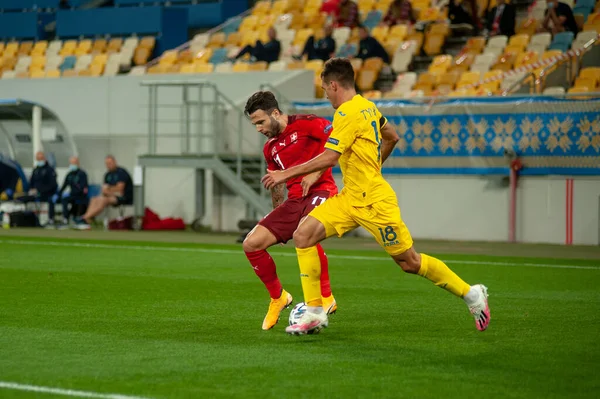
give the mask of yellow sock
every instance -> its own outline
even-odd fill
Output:
[[[305,302],[309,306],[322,306],[322,302],[320,282],[321,269],[320,260],[317,249],[314,245],[313,247],[306,248],[296,248],[300,272],[302,286]]]
[[[432,281],[435,285],[445,289],[453,294],[462,298],[470,291],[470,285],[465,282],[459,277],[444,263],[438,259],[421,253],[421,266],[418,274]]]

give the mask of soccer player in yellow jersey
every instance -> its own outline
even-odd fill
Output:
[[[410,233],[402,220],[395,192],[381,174],[381,165],[390,154],[399,139],[395,130],[381,114],[374,103],[356,94],[354,83],[354,72],[349,59],[335,58],[326,62],[321,76],[323,88],[334,109],[333,130],[325,146],[326,150],[306,163],[280,171],[269,171],[262,180],[265,187],[271,188],[292,178],[332,167],[339,162],[342,171],[344,187],[338,195],[329,198],[321,205],[313,210],[299,225],[293,236],[296,247],[301,274],[301,279],[307,310],[298,324],[286,328],[286,332],[293,334],[316,333],[328,325],[328,318],[323,310],[320,287],[320,260],[314,246],[319,242],[334,235],[341,236],[345,233],[361,226],[371,233],[382,247],[405,272],[419,275],[428,279],[438,286],[463,299],[468,306],[478,330],[483,331],[489,326],[490,316],[486,287],[480,284],[471,286],[462,280],[440,260],[415,251]]]

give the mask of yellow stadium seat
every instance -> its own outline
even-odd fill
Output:
[[[242,39],[242,34],[238,32],[234,32],[229,34],[225,43],[225,46],[239,46],[240,43]]]
[[[245,47],[243,46],[249,45],[254,46],[259,37],[259,32],[253,31],[249,31],[251,32],[245,32],[242,34],[242,38],[240,43],[240,47]]]
[[[252,31],[254,30],[258,22],[258,16],[254,15],[249,15],[243,19],[238,29],[239,32],[243,32]]]
[[[190,49],[187,49],[180,52],[179,52],[177,60],[174,62],[177,64],[188,64],[193,62],[194,61],[194,57]]]
[[[24,41],[19,44],[18,54],[21,55],[29,55],[33,47],[33,42],[31,41]]]
[[[63,71],[62,74],[63,77],[74,77],[78,76],[78,72],[73,69],[70,69]]]
[[[371,90],[378,76],[378,72],[373,70],[362,68],[358,74],[358,78],[356,83],[359,89],[363,91]]]
[[[436,35],[448,36],[450,31],[450,27],[447,23],[443,22],[444,23],[436,23],[429,25],[429,27],[427,31],[427,34]]]
[[[486,79],[502,75],[504,72],[501,70],[491,70],[493,71],[489,71],[484,74],[483,79]]]
[[[6,46],[3,53],[5,55],[13,55],[17,54],[19,47],[19,43],[17,42],[9,42]]]
[[[366,15],[369,12],[374,9],[375,0],[361,0],[357,2],[359,10],[359,11],[362,15]]]
[[[436,86],[440,77],[439,75],[430,73],[429,72],[425,72],[420,74],[419,75],[417,81],[417,85],[423,85],[431,87]]]
[[[303,10],[305,4],[305,0],[290,0],[286,3],[288,3],[288,7],[287,11],[299,11]],[[272,15],[276,15],[272,12],[271,13]]]
[[[248,72],[250,68],[249,69],[249,64],[245,62],[237,62],[233,65],[232,70],[232,72]]]
[[[306,64],[302,61],[292,61],[294,62],[289,62],[286,67],[287,70],[295,70],[304,69],[304,64]]]
[[[80,41],[76,49],[75,50],[75,54],[80,55],[86,54],[90,53],[92,46],[92,41],[89,39],[85,39]]]
[[[224,46],[226,41],[226,34],[223,32],[216,32],[218,33],[213,33],[210,37],[207,47],[214,48],[219,48]]]
[[[526,34],[530,36],[532,36],[536,33],[539,22],[534,18],[527,18],[521,22],[516,30],[517,34]]]
[[[277,0],[272,4],[271,9],[271,15],[281,15],[286,13],[289,8],[289,4],[287,0]]]
[[[139,47],[134,51],[134,55],[133,59],[134,63],[136,66],[145,65],[147,62],[150,56],[150,50],[147,48],[143,47]]]
[[[96,54],[93,58],[91,64],[94,65],[98,65],[104,67],[102,66],[106,65],[108,59],[108,55],[106,54]]]
[[[119,52],[123,44],[123,40],[120,38],[113,38],[109,41],[108,45],[107,52]]]
[[[36,42],[31,51],[31,55],[34,56],[38,56],[45,55],[48,46],[48,42],[45,40],[40,41]]]
[[[451,71],[453,72],[447,72],[440,75],[439,80],[439,85],[444,85],[451,86],[451,88],[454,88],[460,76],[459,72],[455,71]]]
[[[524,47],[518,46],[506,46],[504,50],[504,53],[507,54],[514,54],[515,56],[515,58],[524,51]]]
[[[321,72],[323,68],[323,61],[321,60],[310,60],[312,61],[308,61],[304,64],[304,68],[307,69],[311,70],[316,74],[320,75]]]
[[[101,76],[104,69],[104,64],[93,64],[89,66],[89,68],[90,76],[97,77]]]
[[[45,72],[42,70],[36,69],[31,71],[30,72],[30,78],[44,78],[45,76]]]
[[[200,51],[196,54],[194,56],[194,63],[208,63],[213,53],[213,49],[207,48]]]
[[[537,53],[532,51],[528,52],[525,52],[518,55],[515,61],[514,67],[517,68],[522,66],[531,64],[537,61],[539,57]]]
[[[436,8],[432,7],[424,9],[421,9],[419,15],[419,21],[422,22],[434,21],[438,19],[440,17],[439,10]]]
[[[522,33],[523,34],[516,34],[510,37],[510,38],[507,45],[510,46],[521,47],[522,49],[526,48],[529,43],[530,39],[530,35]]]
[[[68,40],[63,43],[63,46],[59,52],[59,56],[60,55],[64,57],[69,56],[74,54],[75,50],[77,47],[77,42],[74,40]]]
[[[399,24],[391,27],[388,33],[388,40],[395,39],[404,40],[408,33],[408,25]]]
[[[496,81],[489,82],[481,85],[477,88],[482,89],[483,89],[493,93],[494,92],[496,92],[500,87],[501,82],[500,80],[496,80]]]
[[[256,62],[249,64],[249,71],[266,71],[268,67],[268,63],[264,61],[260,61]]]
[[[304,46],[305,43],[308,38],[314,33],[312,29],[302,29],[298,31],[297,31],[292,44],[295,45],[300,46]]]
[[[271,4],[269,1],[262,0],[257,2],[256,2],[252,10],[251,14],[254,15],[264,15],[270,12]]]
[[[5,48],[5,43],[0,41],[0,55],[2,54]]]
[[[364,61],[361,69],[366,70],[370,70],[374,71],[378,74],[381,70],[383,67],[384,63],[383,59],[382,59],[378,57],[372,57],[365,60]]]
[[[386,41],[389,30],[389,28],[386,24],[381,26],[377,26],[373,28],[371,32],[371,36],[378,40],[380,43],[384,43]]]
[[[93,43],[91,51],[92,54],[103,53],[106,51],[107,47],[107,40],[105,39],[96,39]]]
[[[393,57],[397,50],[400,46],[402,44],[402,40],[395,38],[389,38],[385,44],[383,45],[386,51],[390,57],[390,59],[393,59]]]
[[[382,94],[381,91],[377,90],[370,90],[366,92],[362,95],[367,99],[380,99],[382,98]]]
[[[449,68],[452,62],[452,56],[448,55],[439,55],[434,58],[429,66],[428,71],[432,73],[442,74],[446,72]]]
[[[196,71],[195,70],[196,65],[192,64],[185,64],[183,65],[182,65],[179,72],[182,74],[192,74]],[[200,65],[213,65],[211,64],[197,64]]]
[[[483,50],[485,47],[486,41],[485,37],[473,37],[469,38],[464,48],[463,47],[463,51],[476,54],[480,54]]]
[[[543,53],[540,59],[542,60],[546,59],[560,56],[562,53],[562,51],[558,50],[548,50]]]
[[[458,82],[457,83],[457,87],[462,87],[467,85],[471,85],[479,81],[480,79],[481,74],[478,72],[470,71],[468,72],[464,72],[460,77]]]
[[[138,46],[138,47],[145,48],[151,51],[155,48],[156,38],[152,36],[147,36],[142,38]]]
[[[594,79],[587,78],[583,77],[579,77],[575,80],[574,87],[584,87],[588,88],[589,91],[594,91],[594,90],[596,86],[596,80]]]
[[[168,50],[164,52],[159,60],[159,64],[165,64],[170,65],[174,64],[178,57],[178,53],[177,50]]]
[[[581,93],[582,94],[590,92],[590,90],[586,87],[573,87],[569,89],[568,89],[567,93],[570,94],[577,94]],[[585,99],[589,97],[587,96],[579,96],[575,97],[569,97],[572,98]]]
[[[436,55],[440,53],[445,40],[445,37],[442,35],[427,35],[423,49],[426,54],[430,56]]]
[[[194,68],[194,72],[197,73],[212,73],[214,70],[214,65],[209,63],[203,64],[198,63],[200,64],[195,64]]]
[[[600,67],[588,67],[582,69],[579,74],[579,77],[584,78],[592,79],[595,81],[596,85],[600,82]]]
[[[54,70],[50,70],[46,71],[46,78],[59,78],[60,76],[60,71],[57,69],[52,69]]]
[[[467,88],[469,89],[463,88],[459,88],[447,94],[450,97],[472,97],[476,95],[476,90],[473,88]]]

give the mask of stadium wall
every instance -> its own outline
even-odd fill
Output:
[[[75,140],[84,166],[93,182],[100,182],[104,173],[103,156],[113,153],[124,167],[133,170],[137,155],[147,153],[147,89],[140,87],[140,81],[157,78],[120,76],[112,78],[87,78],[48,80],[0,80],[0,91],[4,97],[14,97],[42,103],[56,113]],[[421,175],[387,175],[398,195],[404,218],[415,238],[499,241],[506,241],[508,236],[509,190],[501,176]],[[516,240],[524,242],[589,244],[599,245],[600,176],[578,176],[571,179],[564,176],[527,176],[519,179]],[[196,183],[194,172],[186,169],[149,169],[146,178],[146,203],[161,215],[182,217],[190,223],[194,218]],[[284,96],[298,100],[309,98],[312,94],[312,72],[294,72],[243,74],[214,74],[209,77],[229,97],[241,106],[249,94],[267,82],[275,85]],[[245,214],[245,204],[217,184],[212,224],[222,230],[235,231],[238,220]],[[178,153],[181,140],[177,128],[165,123],[160,125],[159,149],[161,153]],[[179,93],[166,92],[159,97],[161,102],[177,101],[180,97]],[[251,140],[259,137],[250,124],[245,124],[244,136]],[[181,79],[180,76],[161,76],[160,80]],[[177,113],[163,115],[165,119],[179,117]],[[572,180],[572,202],[569,195]]]

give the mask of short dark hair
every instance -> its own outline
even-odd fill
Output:
[[[251,96],[247,101],[244,111],[245,115],[249,116],[258,110],[262,110],[270,114],[273,110],[277,109],[281,113],[278,102],[273,93],[269,91],[258,91]]]
[[[349,59],[345,58],[331,58],[324,64],[324,68],[321,74],[322,81],[328,82],[333,80],[337,82],[345,88],[350,88],[354,87],[354,69]]]

